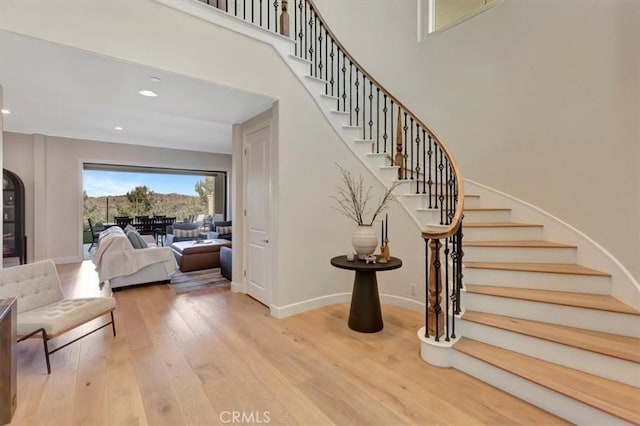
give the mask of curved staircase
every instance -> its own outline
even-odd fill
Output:
[[[426,260],[429,277],[442,274],[442,269],[452,267],[447,279],[437,278],[435,290],[429,282],[427,305],[436,323],[428,324],[420,332],[423,353],[431,347],[450,351],[448,364],[577,424],[640,424],[640,312],[611,296],[611,274],[575,263],[580,246],[544,240],[545,230],[543,224],[511,222],[511,209],[484,203],[481,195],[464,193],[455,161],[437,139],[425,125],[399,102],[387,104],[387,93],[346,51],[339,43],[310,0],[282,2],[295,16],[281,21],[289,24],[292,39],[291,52],[275,48],[316,102],[341,139],[372,173],[387,187],[397,180],[402,182],[395,192],[402,205],[409,211],[424,239],[432,242],[444,239],[444,249],[436,243]],[[433,335],[439,335],[438,311],[444,311],[447,322],[446,340],[433,342]],[[464,265],[464,289],[456,279],[460,271],[453,266],[461,259]],[[448,321],[456,318],[457,330],[450,334]],[[463,212],[465,222],[460,236],[458,230]],[[414,155],[413,146],[423,153]]]

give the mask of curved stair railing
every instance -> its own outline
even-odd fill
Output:
[[[348,117],[348,127],[361,129],[359,142],[371,143],[371,153],[383,156],[386,167],[397,179],[409,187],[410,194],[421,199],[421,210],[429,210],[439,218],[435,223],[423,224],[422,236],[426,247],[426,287],[425,338],[449,341],[455,337],[455,314],[460,314],[460,291],[462,287],[462,229],[464,193],[462,176],[454,158],[431,129],[415,114],[372,77],[345,48],[328,26],[312,0],[199,0],[254,24],[292,38],[295,42],[295,56],[309,63],[309,76],[325,85],[324,96],[335,101],[335,113]]]

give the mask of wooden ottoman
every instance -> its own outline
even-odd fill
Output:
[[[220,251],[221,247],[231,247],[231,241],[222,239],[214,239],[210,240],[201,240],[177,242],[171,245],[172,250],[179,267],[182,272],[186,272],[205,269],[216,268],[220,267]]]

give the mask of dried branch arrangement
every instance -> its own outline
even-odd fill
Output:
[[[389,202],[394,200],[393,191],[401,182],[395,181],[387,190],[379,201],[369,221],[365,218],[371,214],[372,208],[368,207],[373,197],[371,186],[365,190],[363,176],[354,177],[351,172],[338,165],[342,175],[342,185],[337,187],[337,195],[331,196],[336,201],[338,205],[333,207],[342,214],[354,221],[359,225],[371,225],[379,214],[387,207]]]

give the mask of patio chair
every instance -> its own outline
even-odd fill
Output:
[[[48,374],[51,374],[50,355],[86,336],[110,325],[115,338],[116,334],[113,312],[116,306],[115,299],[111,297],[103,297],[64,299],[56,268],[53,262],[49,260],[4,269],[0,269],[0,298],[11,297],[17,297],[17,330],[18,342],[31,338],[37,338],[42,337]],[[110,314],[110,321],[71,341],[52,350],[49,350],[48,341],[56,337],[105,314]]]
[[[100,233],[101,232],[105,229],[104,226],[96,226],[93,224],[91,219],[88,219],[88,222],[90,230],[92,237],[92,241],[88,251],[91,251],[94,245],[97,245]]]

